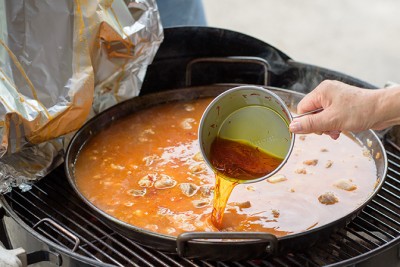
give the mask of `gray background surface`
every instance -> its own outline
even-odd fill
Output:
[[[281,50],[295,60],[324,67],[351,75],[380,87],[388,81],[400,83],[400,1],[392,0],[375,1],[371,0],[338,0],[332,1],[310,0],[299,1],[291,0],[253,0],[249,1],[237,0],[203,0],[208,26],[233,30],[253,36]]]

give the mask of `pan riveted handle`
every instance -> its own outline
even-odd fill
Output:
[[[254,64],[259,65],[263,67],[263,85],[267,86],[269,82],[268,70],[270,69],[270,64],[264,59],[259,57],[243,56],[232,56],[228,57],[211,57],[197,58],[192,60],[187,64],[186,69],[186,86],[192,86],[192,68],[195,64],[202,63],[221,63],[228,64],[233,63]]]
[[[264,257],[274,254],[277,250],[277,237],[269,233],[251,232],[187,232],[180,234],[177,238],[177,252],[181,257],[194,258],[198,258],[210,260],[240,260]],[[209,240],[215,240],[210,242]]]

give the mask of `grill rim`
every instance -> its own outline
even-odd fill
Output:
[[[19,224],[23,223],[24,227],[29,233],[33,232],[36,239],[41,240],[40,237],[43,237],[46,243],[51,245],[56,248],[61,250],[68,255],[79,260],[84,260],[91,259],[86,256],[81,256],[80,254],[72,252],[66,247],[61,246],[33,230],[32,228],[21,219],[20,220],[19,215],[14,212],[12,208],[4,198],[4,196],[1,196],[1,201],[10,214],[10,209],[12,212],[19,220]],[[386,244],[379,246],[380,250],[379,248],[375,253],[371,253],[375,250],[371,250],[366,253],[372,257],[376,253],[379,254],[381,250],[384,251],[386,247],[390,246],[393,242],[387,242]],[[384,156],[387,158],[388,153],[393,156],[400,160],[400,157],[392,153],[385,150]],[[360,257],[364,254],[357,256],[347,260],[347,261],[351,262],[352,259],[357,260],[358,257],[362,261],[364,257]],[[367,204],[371,202],[380,191],[381,187],[374,195],[374,197],[371,197]],[[102,266],[116,266],[111,264],[106,263],[102,263],[101,267]],[[93,259],[93,261],[88,263],[94,263],[99,264],[99,262]],[[386,179],[382,179],[382,185],[386,184]],[[366,207],[360,207],[358,208],[361,210]],[[73,192],[73,187],[69,189]],[[386,172],[385,178],[388,174]],[[389,171],[389,165],[387,169]],[[335,266],[335,262],[332,266]],[[110,228],[114,231],[115,229]],[[108,228],[107,224],[105,224]],[[92,212],[94,211],[90,210]],[[101,221],[103,220],[98,220]],[[338,262],[341,263],[343,262]]]
[[[12,208],[8,203],[4,195],[0,195],[0,200],[2,207],[6,212],[6,216],[10,217],[14,221],[24,229],[30,235],[40,242],[44,242],[48,246],[51,248],[55,248],[56,250],[61,252],[67,255],[76,260],[86,263],[93,264],[94,266],[109,267],[115,267],[115,265],[110,264],[97,261],[84,256],[72,251],[66,247],[58,244],[49,239],[38,232],[34,230],[17,215]]]

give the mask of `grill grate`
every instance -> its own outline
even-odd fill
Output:
[[[105,266],[202,266],[209,267],[216,266],[220,267],[231,266],[241,267],[264,266],[331,266],[355,263],[373,256],[390,246],[398,245],[400,238],[400,171],[400,157],[394,153],[390,143],[387,144],[388,172],[386,180],[381,190],[377,195],[350,224],[331,235],[329,241],[319,244],[304,252],[298,253],[290,253],[284,256],[263,260],[257,260],[242,262],[210,262],[184,259],[174,254],[168,254],[148,248],[142,246],[112,230],[105,224],[97,219],[95,214],[76,195],[70,186],[61,167],[52,172],[49,176],[35,184],[30,191],[23,193],[16,189],[4,196],[6,200],[16,214],[28,225],[32,227],[42,219],[47,218],[52,220],[78,237],[81,242],[74,253],[81,255],[89,262]],[[39,234],[58,245],[68,250],[72,250],[75,243],[74,239],[48,222],[43,222],[34,228]]]

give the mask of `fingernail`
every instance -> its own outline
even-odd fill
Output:
[[[341,131],[331,131],[330,130],[329,135],[333,140],[336,140],[340,137]]]
[[[294,133],[297,133],[302,131],[302,127],[300,122],[299,121],[295,121],[295,120],[291,122],[289,126],[289,130]]]

